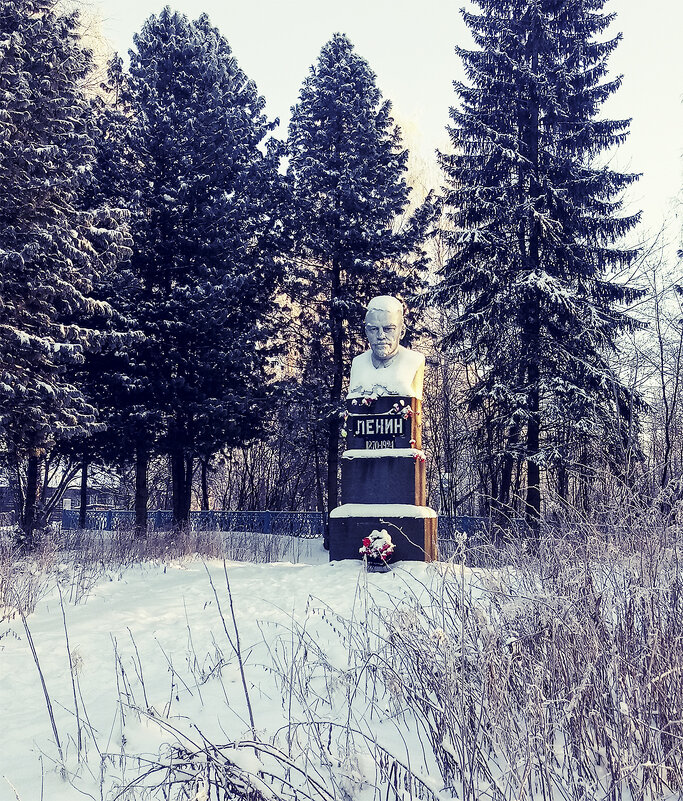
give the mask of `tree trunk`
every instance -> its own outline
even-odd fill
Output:
[[[329,419],[328,428],[327,446],[328,454],[327,488],[328,498],[328,509],[331,510],[339,505],[338,479],[339,463],[339,449],[340,427],[335,415]]]
[[[176,447],[171,456],[173,527],[177,530],[189,531],[189,516],[191,504],[191,499],[193,464],[193,458],[187,455],[183,447]]]
[[[540,485],[540,468],[533,458],[539,451],[539,426],[537,416],[529,421],[527,431],[527,489],[525,505],[525,515],[527,523],[533,528],[537,528],[540,517],[541,494]]]
[[[329,542],[326,513],[321,470],[319,447],[317,436],[314,434],[314,460],[316,499],[317,509],[322,513],[324,526],[323,547],[329,551]]]
[[[17,521],[20,525],[23,518],[24,500],[24,489],[22,485],[20,471],[20,460],[18,455],[12,448],[8,455],[8,475],[9,485],[13,501],[14,513],[13,523]]]
[[[333,349],[333,357],[330,417],[328,421],[327,443],[328,459],[327,482],[327,489],[328,511],[336,508],[339,504],[338,486],[339,460],[340,422],[338,408],[341,401],[344,368],[343,347],[343,322],[335,303],[340,294],[341,288],[341,266],[338,260],[334,260],[332,265],[331,278],[331,300],[329,314],[329,320]]]
[[[590,487],[589,455],[586,447],[584,446],[581,453],[579,464],[580,464],[579,473],[579,488],[580,504],[581,510],[585,517],[589,519],[591,510]]]
[[[84,458],[81,463],[80,501],[79,516],[79,522],[78,526],[80,530],[86,529],[88,503],[87,499],[88,481],[88,461]]]
[[[568,501],[569,485],[569,474],[566,463],[563,459],[559,464],[557,470],[557,490],[558,496],[564,505],[566,505]]]
[[[535,532],[538,528],[540,517],[541,499],[540,476],[540,467],[534,458],[538,455],[540,447],[540,434],[539,373],[538,366],[533,362],[529,365],[528,374],[528,384],[530,388],[529,417],[527,424],[526,448],[527,486],[525,505],[525,520]]]
[[[209,511],[209,498],[208,475],[208,467],[209,459],[208,457],[201,460],[201,507],[202,511]]]
[[[183,493],[183,503],[182,507],[183,519],[183,525],[188,531],[190,527],[189,524],[192,496],[192,485],[194,465],[193,456],[185,456],[185,469]]]
[[[136,538],[141,538],[146,537],[148,525],[148,510],[149,492],[147,476],[149,459],[149,454],[145,445],[141,443],[136,444],[135,459],[135,488],[134,511],[135,515],[134,534]]]
[[[174,529],[179,530],[185,527],[184,507],[185,491],[185,460],[182,448],[176,447],[171,456],[172,498],[172,523]]]
[[[36,451],[32,451],[29,455],[27,461],[27,470],[26,487],[24,497],[24,503],[21,516],[21,545],[23,550],[31,550],[37,545],[36,536],[36,525],[38,494],[39,474],[39,457]]]
[[[525,519],[534,531],[538,530],[541,503],[539,466],[533,459],[538,454],[540,445],[540,399],[539,395],[540,361],[540,311],[537,298],[531,297],[523,310],[527,368],[526,385],[529,396],[526,444],[527,488],[525,504]],[[528,101],[525,105],[521,129],[524,146],[523,150],[529,161],[530,169],[528,191],[531,199],[527,221],[528,248],[525,261],[529,269],[538,271],[541,267],[541,237],[540,224],[536,215],[538,202],[542,192],[539,180],[540,107],[534,84],[530,82],[528,86]],[[538,46],[538,35],[535,31],[527,40],[530,73],[535,76],[539,67]]]
[[[496,505],[499,515],[505,519],[509,519],[512,514],[512,506],[510,502],[510,492],[512,485],[512,478],[515,464],[517,460],[514,455],[514,451],[519,441],[521,430],[519,424],[513,424],[507,437],[506,449],[503,458],[503,464],[501,474],[500,484],[496,501]]]

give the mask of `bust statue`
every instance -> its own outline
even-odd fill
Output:
[[[425,360],[424,355],[401,346],[400,341],[405,333],[402,304],[397,298],[390,296],[379,296],[372,299],[368,305],[365,321],[365,332],[371,348],[352,360],[348,398],[389,395],[422,398],[422,392]]]

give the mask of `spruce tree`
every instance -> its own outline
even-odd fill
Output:
[[[463,13],[477,49],[456,48],[464,64],[467,81],[454,83],[460,104],[451,111],[451,153],[439,155],[447,181],[445,204],[451,226],[444,233],[452,249],[432,300],[454,313],[454,325],[449,341],[466,361],[477,365],[469,404],[497,422],[500,443],[498,476],[493,491],[500,506],[508,505],[514,463],[526,463],[526,517],[536,522],[541,510],[541,468],[552,466],[574,469],[588,445],[609,435],[611,419],[621,419],[634,401],[609,364],[620,332],[634,324],[624,307],[637,293],[609,277],[632,262],[637,252],[619,246],[619,239],[637,224],[638,216],[623,213],[623,192],[638,176],[613,171],[598,157],[623,141],[628,131],[629,120],[610,121],[599,118],[601,103],[619,88],[620,78],[607,78],[607,61],[620,37],[603,38],[613,16],[602,13],[603,0],[476,0],[479,13]]]
[[[225,38],[203,16],[194,22],[168,8],[149,18],[135,37],[125,102],[130,104],[127,146],[111,158],[101,182],[130,209],[133,247],[130,284],[121,301],[144,337],[127,356],[126,406],[141,410],[136,416],[141,437],[147,420],[162,426],[158,446],[171,457],[174,523],[187,525],[194,460],[254,434],[261,422],[266,381],[266,344],[270,335],[269,321],[279,270],[276,260],[280,224],[277,206],[282,180],[278,174],[279,154],[276,146],[265,141],[273,127],[264,114],[264,102],[237,63]],[[110,137],[105,159],[114,146]],[[124,178],[132,170],[130,183]]]
[[[11,463],[10,469],[18,500],[23,543],[32,546],[35,532],[42,522],[37,504],[42,459],[57,441],[89,434],[96,425],[96,412],[74,380],[73,368],[83,361],[85,352],[111,344],[112,336],[107,330],[110,308],[92,295],[100,274],[111,269],[125,253],[125,238],[116,215],[107,209],[83,210],[82,197],[94,159],[94,144],[90,123],[90,105],[81,88],[92,67],[91,55],[80,45],[77,14],[59,14],[51,0],[0,0],[0,257],[0,423]]]
[[[343,383],[348,374],[351,357],[363,348],[359,335],[365,303],[375,294],[411,295],[416,289],[425,257],[420,248],[426,222],[428,204],[401,226],[396,222],[408,209],[410,190],[405,179],[408,152],[401,148],[400,132],[391,118],[391,103],[384,101],[368,62],[358,55],[346,35],[335,34],[325,46],[304,82],[290,122],[287,151],[294,204],[293,220],[296,257],[290,277],[290,291],[300,311],[298,337],[303,360],[314,358],[318,363],[318,423],[326,429],[328,463],[327,478],[328,509],[338,506],[337,483],[340,432],[339,413]]]
[[[142,277],[129,260],[116,271],[107,275],[99,290],[116,310],[124,325],[136,342],[136,347],[121,348],[115,351],[88,354],[82,375],[106,428],[82,449],[84,460],[103,458],[121,464],[134,462],[135,467],[134,507],[136,535],[143,536],[147,533],[148,491],[147,476],[150,459],[159,452],[163,423],[146,365],[136,357],[144,336],[137,321],[146,311],[142,303]],[[130,220],[145,215],[137,201],[145,167],[135,146],[134,104],[128,73],[124,70],[122,59],[115,53],[108,65],[106,78],[93,102],[96,143],[96,160],[86,201],[93,205],[111,203],[125,209]]]

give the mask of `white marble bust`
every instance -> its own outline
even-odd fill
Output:
[[[406,332],[403,317],[403,306],[399,300],[391,296],[377,296],[370,301],[365,318],[365,332],[371,348],[353,359],[351,369],[348,398],[389,395],[406,396],[422,399],[422,392],[425,360],[424,355],[401,346],[400,341]]]

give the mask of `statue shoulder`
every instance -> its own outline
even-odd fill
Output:
[[[399,350],[402,360],[404,360],[406,364],[412,366],[416,369],[425,364],[425,356],[420,352],[406,348],[402,346],[399,346]]]
[[[352,367],[362,367],[366,365],[372,365],[371,357],[373,352],[369,349],[356,356],[352,360]]]

